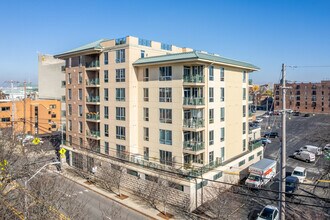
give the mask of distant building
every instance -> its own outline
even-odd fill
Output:
[[[25,128],[26,134],[46,134],[61,130],[60,129],[60,101],[56,100],[36,100],[26,99],[25,108],[24,107],[24,100],[19,100],[13,102],[9,100],[4,100],[0,101],[0,129],[4,129],[12,131],[12,127],[14,127],[14,134],[23,133],[24,129],[24,108],[26,119]]]
[[[286,86],[291,88],[287,90],[286,97],[286,108],[290,109],[304,113],[323,113],[330,114],[330,82],[328,79],[327,81],[323,81],[316,83],[287,83]],[[282,102],[282,92],[280,84],[274,84],[274,96],[275,98],[274,102],[275,110],[281,110],[283,105]]]

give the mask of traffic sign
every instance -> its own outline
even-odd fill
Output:
[[[61,148],[59,151],[60,154],[63,155],[66,153],[66,149],[65,148]]]
[[[32,142],[34,145],[38,145],[40,143],[40,139],[38,138],[34,138]]]

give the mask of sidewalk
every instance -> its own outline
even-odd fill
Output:
[[[107,191],[98,187],[93,184],[87,183],[87,180],[81,177],[76,176],[68,171],[67,172],[66,167],[62,167],[62,171],[59,174],[72,181],[90,190],[99,194],[120,204],[143,215],[148,219],[159,220],[163,220],[165,219],[159,216],[158,217],[159,211],[147,206],[147,204],[145,204],[135,196],[123,189],[121,190],[125,192],[123,193],[129,197],[123,200],[116,197],[117,195],[113,193]],[[184,219],[184,217],[182,216],[175,215],[172,219]],[[170,212],[173,210],[169,210],[168,212],[174,215],[176,213]]]

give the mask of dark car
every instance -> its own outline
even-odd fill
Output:
[[[268,138],[274,138],[279,137],[279,136],[278,132],[268,132],[264,134],[263,137]]]
[[[311,114],[308,113],[304,114],[304,117],[310,117],[310,115]]]
[[[300,112],[293,112],[293,116],[299,116],[300,114]]]
[[[297,190],[298,186],[299,180],[297,177],[293,176],[289,176],[287,177],[286,178],[286,183],[285,192],[288,193],[293,193]]]

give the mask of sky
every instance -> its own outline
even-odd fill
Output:
[[[292,81],[315,82],[330,78],[330,1],[326,0],[201,0],[170,0],[166,1],[156,0],[128,0],[122,1],[82,0],[78,1],[74,0],[16,0],[14,1],[0,1],[0,87],[5,80],[30,81],[37,83],[38,77],[37,53],[57,54],[97,40],[103,38],[113,39],[130,35],[147,39],[219,54],[224,57],[248,62],[260,67],[260,71],[251,74],[254,83],[277,83],[280,78],[282,63],[297,68],[287,67],[287,79]]]

